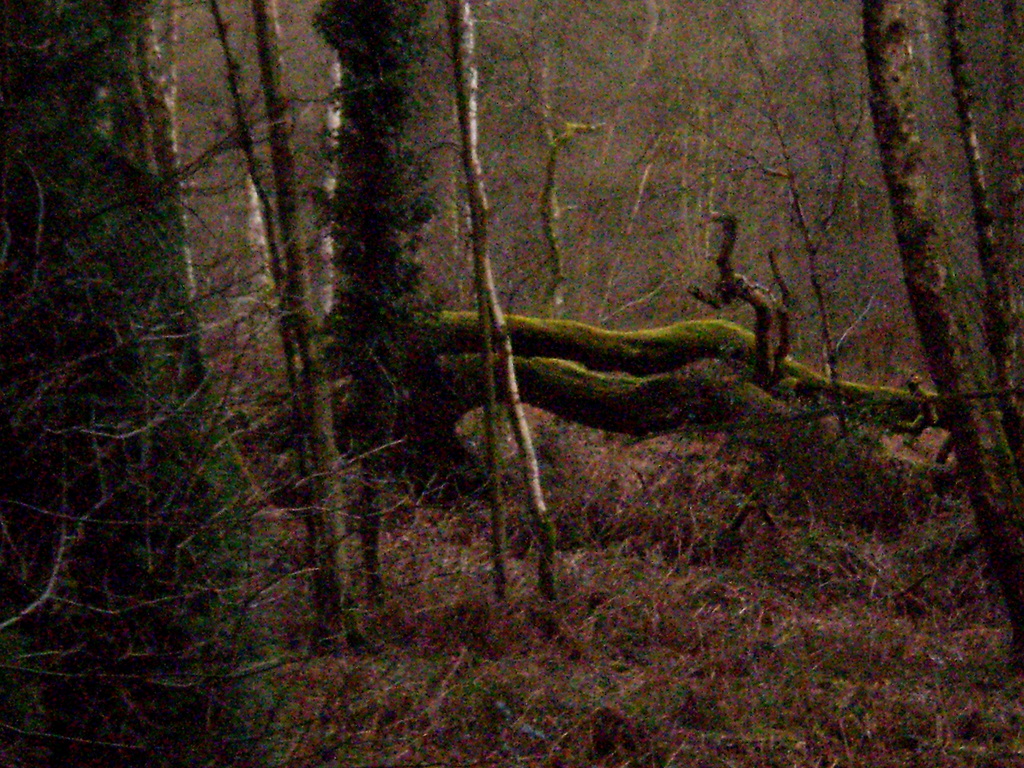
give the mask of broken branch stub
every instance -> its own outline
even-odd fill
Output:
[[[736,270],[733,265],[732,258],[737,238],[738,224],[736,217],[730,214],[714,213],[711,220],[722,224],[723,238],[716,261],[719,273],[719,278],[710,294],[697,287],[691,288],[690,293],[700,301],[718,309],[738,300],[748,303],[755,311],[754,380],[760,387],[771,388],[780,381],[782,368],[781,363],[787,356],[790,347],[788,310],[785,302],[775,298],[770,291]],[[772,347],[773,327],[778,338],[773,352]],[[769,257],[775,272],[774,258]]]

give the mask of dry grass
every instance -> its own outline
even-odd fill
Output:
[[[548,422],[539,427],[549,485],[562,532],[558,605],[546,607],[534,595],[528,539],[514,532],[522,557],[511,560],[512,591],[505,606],[490,599],[484,513],[468,502],[464,510],[429,508],[396,498],[383,548],[388,598],[364,616],[370,639],[366,649],[341,651],[333,658],[297,658],[256,684],[277,702],[266,763],[297,768],[328,766],[1024,766],[1024,704],[1021,680],[1008,676],[1002,663],[1005,623],[978,553],[946,557],[973,530],[962,502],[928,495],[921,478],[860,442],[820,448],[821,435],[809,436],[802,450],[819,458],[774,472],[769,481],[750,470],[750,451],[717,437],[700,441],[664,438],[635,446]],[[295,643],[304,604],[294,589],[280,589],[263,606]],[[729,541],[722,537],[745,504],[753,509]]]

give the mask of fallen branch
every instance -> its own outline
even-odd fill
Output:
[[[830,383],[824,375],[788,357],[777,363],[778,379],[774,386],[765,387],[755,374],[756,336],[741,326],[719,319],[684,321],[660,328],[635,331],[613,331],[568,320],[541,319],[510,315],[505,320],[516,354],[517,372],[522,371],[522,396],[525,402],[560,413],[594,411],[591,425],[618,423],[621,428],[601,427],[638,435],[650,425],[676,429],[685,425],[685,418],[667,418],[667,414],[684,414],[700,407],[700,400],[690,402],[690,387],[679,383],[693,380],[684,370],[713,360],[723,364],[719,369],[700,373],[702,391],[721,389],[746,402],[757,402],[769,412],[793,407],[800,401],[813,409],[831,395],[839,400],[837,406],[852,417],[876,422],[893,431],[910,432],[943,424],[944,408],[935,394],[917,389],[876,386],[847,381]],[[426,330],[435,353],[448,358],[447,366],[459,380],[472,369],[452,358],[479,353],[479,338],[475,313],[443,312],[435,316]],[[631,413],[597,415],[598,410],[611,410],[627,406]],[[559,392],[581,402],[561,403]]]

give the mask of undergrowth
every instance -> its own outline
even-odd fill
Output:
[[[1024,704],[1021,681],[1005,672],[1004,618],[976,547],[969,511],[955,489],[941,497],[932,492],[926,456],[898,455],[866,436],[843,436],[815,427],[787,433],[772,448],[724,436],[664,437],[636,444],[544,420],[538,436],[550,502],[559,522],[558,603],[546,606],[535,594],[532,547],[524,526],[513,523],[509,600],[499,605],[491,597],[485,510],[472,500],[442,507],[417,502],[393,487],[382,550],[386,587],[382,604],[365,609],[366,646],[315,659],[303,651],[305,601],[296,579],[283,579],[259,606],[277,633],[282,662],[258,681],[264,695],[274,700],[274,721],[267,735],[267,763],[292,768],[383,766],[1024,766]],[[268,562],[285,563],[295,555],[297,528],[284,515],[260,523]]]

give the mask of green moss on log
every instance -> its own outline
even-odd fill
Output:
[[[516,357],[535,357],[571,360],[595,371],[616,371],[641,376],[674,371],[703,359],[747,359],[754,344],[754,335],[740,326],[725,320],[682,321],[662,328],[633,331],[612,331],[574,321],[509,315],[507,321]],[[438,352],[449,354],[479,352],[479,334],[475,312],[440,312],[434,320],[431,329]]]
[[[732,376],[719,376],[703,371],[688,371],[640,377],[625,373],[593,371],[575,362],[549,358],[516,358],[516,372],[523,401],[576,423],[617,433],[642,436],[689,427],[703,427],[763,423],[767,419],[789,418],[790,408],[752,384]],[[478,358],[473,355],[460,355],[446,360],[445,368],[451,373],[465,409],[481,404],[483,396]]]
[[[842,381],[833,385],[819,372],[788,357],[782,364],[782,380],[769,392],[752,384],[755,335],[737,324],[717,319],[682,321],[665,327],[633,331],[611,331],[575,321],[514,316],[507,317],[526,402],[580,423],[629,434],[645,434],[692,425],[725,423],[758,415],[776,415],[798,404],[827,402],[833,408],[842,408],[854,418],[878,423],[893,431],[913,431],[923,426],[922,407],[938,405],[934,396],[897,388]],[[432,320],[428,332],[439,355],[467,356],[480,351],[475,313],[443,311]],[[727,364],[716,373],[686,371],[704,360]],[[450,368],[460,370],[455,379],[473,378],[471,362],[451,363]]]

